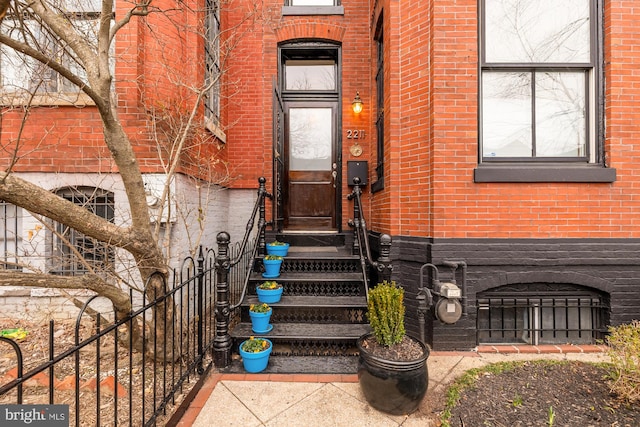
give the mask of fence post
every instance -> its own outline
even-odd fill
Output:
[[[391,236],[387,234],[382,234],[379,241],[380,249],[380,255],[377,261],[377,265],[379,276],[380,281],[391,281],[391,275],[393,270],[392,261],[390,257],[390,253],[392,240]]]
[[[266,178],[261,177],[257,180],[259,181],[258,198],[260,199],[259,210],[259,219],[258,223],[259,237],[258,255],[262,256],[266,254],[266,239],[265,235],[266,223],[266,201],[265,201],[267,192],[266,189]]]
[[[217,236],[218,251],[216,258],[216,278],[217,276],[216,291],[215,316],[216,320],[216,334],[213,345],[214,351],[214,363],[216,367],[221,368],[229,366],[231,362],[232,339],[229,333],[230,310],[229,293],[228,276],[230,265],[230,258],[228,252],[230,240],[230,235],[225,232],[220,232]]]
[[[361,250],[358,237],[359,236],[366,238],[368,236],[362,236],[362,228],[360,206],[360,197],[362,192],[360,186],[360,179],[355,177],[354,182],[354,187],[351,194],[346,197],[350,200],[355,199],[353,207],[353,225],[355,229],[356,237],[354,240],[352,250],[352,254],[359,255]]]
[[[202,361],[203,361],[203,317],[204,310],[203,308],[205,303],[204,298],[204,257],[202,245],[200,245],[197,261],[197,268],[198,306],[197,311],[198,315],[197,324],[197,344],[198,358],[197,371],[200,375],[204,373]]]

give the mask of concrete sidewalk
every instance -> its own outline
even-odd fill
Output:
[[[431,420],[443,409],[444,395],[449,384],[467,370],[500,361],[547,359],[603,362],[608,360],[605,346],[547,346],[543,348],[531,346],[504,346],[498,347],[484,346],[476,352],[432,352],[428,360],[429,380],[429,390],[419,409],[409,416],[394,416],[377,411],[368,405],[362,394],[355,374],[344,375],[256,374],[226,374],[212,373],[180,421],[178,426],[210,427],[238,426],[243,427],[266,426],[293,426],[334,427],[373,426],[377,427],[394,426],[436,426]]]

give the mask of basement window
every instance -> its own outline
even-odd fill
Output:
[[[54,223],[55,232],[52,237],[52,269],[50,273],[70,276],[83,274],[92,271],[97,273],[112,270],[115,259],[114,247],[84,234],[64,224]],[[97,216],[112,222],[114,221],[114,197],[113,193],[93,187],[79,187],[60,190],[56,194],[77,205],[85,208]]]
[[[479,344],[527,344],[531,345],[550,344],[594,344],[598,340],[603,339],[606,331],[605,323],[607,308],[605,297],[595,292],[581,292],[572,294],[550,293],[546,295],[503,294],[502,292],[480,294],[477,303],[477,340]]]

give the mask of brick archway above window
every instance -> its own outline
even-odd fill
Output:
[[[277,41],[281,42],[298,39],[323,39],[342,43],[346,31],[346,27],[324,23],[306,22],[304,23],[287,24],[275,30]]]
[[[541,270],[542,271],[520,272],[508,272],[499,274],[492,278],[487,278],[479,281],[475,288],[477,294],[478,293],[503,286],[508,285],[527,283],[552,283],[572,284],[595,289],[610,294],[613,289],[613,284],[607,280],[582,273],[549,271]]]

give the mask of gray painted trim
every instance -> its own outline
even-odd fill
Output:
[[[507,165],[491,165],[483,164],[478,166],[474,171],[474,182],[478,183],[499,182],[573,182],[611,183],[616,181],[616,169],[590,166],[570,167],[566,165],[525,166],[514,163]]]

